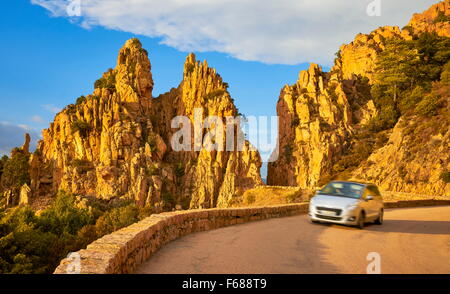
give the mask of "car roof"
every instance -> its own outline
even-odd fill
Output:
[[[329,182],[332,183],[351,183],[363,185],[365,186],[372,185],[376,186],[375,184],[367,182],[357,181],[350,181],[340,180],[336,180],[334,181]]]

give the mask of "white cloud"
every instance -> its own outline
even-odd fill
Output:
[[[38,131],[31,129],[26,125],[15,125],[8,122],[0,121],[0,156],[4,155],[8,155],[13,148],[22,146],[24,142],[24,137],[25,133],[29,133],[31,138],[30,150],[34,150],[37,144],[37,140],[41,137]]]
[[[35,115],[30,118],[30,119],[32,122],[39,123],[44,123],[44,121],[42,117],[38,115]]]
[[[62,109],[52,104],[46,104],[41,106],[46,110],[55,114],[59,113]]]
[[[81,16],[78,23],[84,27],[101,26],[106,28],[129,32],[135,34],[161,38],[161,42],[182,51],[215,51],[225,53],[242,60],[258,61],[266,63],[296,64],[304,62],[318,62],[330,65],[333,59],[333,55],[341,44],[352,40],[357,32],[367,33],[381,25],[406,25],[413,13],[422,11],[438,1],[434,0],[413,1],[409,0],[381,0],[381,16],[369,17],[365,11],[371,0],[236,0],[81,0]],[[30,0],[34,4],[39,5],[49,10],[53,16],[67,16],[66,7],[72,0]]]

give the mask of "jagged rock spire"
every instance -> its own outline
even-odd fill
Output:
[[[29,148],[31,139],[29,134],[27,133],[25,133],[25,139],[24,143],[22,147],[23,152],[27,154],[29,153]]]
[[[116,89],[123,97],[134,98],[152,98],[153,81],[151,71],[151,66],[147,51],[142,48],[142,43],[136,38],[132,39],[128,40],[120,50],[117,61],[117,65],[115,70],[116,74]],[[135,95],[130,95],[130,91],[135,91],[138,97],[132,97]]]

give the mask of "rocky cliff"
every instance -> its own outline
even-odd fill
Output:
[[[414,36],[424,32],[434,32],[441,36],[450,37],[450,0],[445,0],[432,6],[422,13],[414,14],[409,23],[401,29],[396,26],[385,26],[377,29],[368,34],[358,34],[351,43],[342,45],[339,49],[333,70],[341,72],[344,79],[351,79],[355,76],[361,75],[373,80],[373,74],[375,67],[375,62],[379,53],[385,49],[385,41],[390,38],[399,38],[407,40],[411,40]]]
[[[405,28],[412,31],[415,35],[422,32],[435,32],[441,36],[450,37],[450,0],[444,0],[432,6],[427,10],[421,13],[414,14],[407,26]]]
[[[334,65],[329,73],[324,73],[319,66],[312,64],[308,70],[300,72],[297,84],[282,88],[277,107],[279,118],[279,148],[273,155],[279,155],[278,160],[269,164],[267,181],[269,185],[299,186],[306,189],[313,189],[332,179],[357,179],[376,182],[385,190],[413,192],[435,195],[450,195],[450,185],[442,180],[442,175],[446,170],[450,170],[449,154],[448,121],[444,110],[438,115],[418,125],[429,126],[433,123],[442,127],[433,129],[419,128],[425,132],[422,144],[417,144],[417,139],[412,134],[412,128],[404,125],[414,125],[414,116],[400,119],[394,129],[374,134],[372,138],[362,134],[367,125],[380,111],[372,99],[371,88],[374,82],[377,58],[385,48],[388,39],[413,40],[419,34],[425,32],[436,32],[439,36],[449,37],[450,21],[449,1],[447,0],[433,6],[422,14],[415,14],[408,25],[402,29],[390,26],[378,28],[369,34],[358,34],[352,43],[341,46]],[[443,93],[440,104],[443,110],[448,105]],[[354,170],[346,167],[356,164],[360,166]],[[349,152],[354,152],[357,156],[350,157]]]
[[[232,152],[217,150],[210,151],[206,148],[197,152],[168,150],[167,161],[177,164],[182,163],[184,175],[177,192],[182,199],[190,201],[192,207],[225,207],[234,195],[243,193],[245,189],[253,187],[262,183],[259,172],[261,161],[258,151],[254,151],[249,143],[245,142],[241,151],[236,148]],[[238,117],[238,109],[234,106],[233,100],[227,90],[228,85],[224,83],[215,70],[209,67],[205,60],[202,64],[196,60],[194,54],[190,54],[186,59],[184,67],[183,80],[179,87],[154,99],[153,115],[157,131],[163,135],[164,141],[168,142],[177,130],[170,127],[170,119],[181,115],[187,117],[193,122],[198,112],[203,117],[219,117],[225,125],[227,117]],[[225,149],[226,136],[222,136],[222,143]],[[235,134],[236,138],[241,130],[237,126]],[[195,139],[193,134],[191,139],[195,145]],[[224,125],[223,133],[227,132]]]
[[[413,119],[406,120],[402,118],[393,129],[388,141],[385,145],[371,154],[353,173],[351,178],[358,180],[376,182],[384,191],[397,191],[436,196],[450,196],[450,185],[442,179],[442,172],[450,169],[449,155],[450,151],[450,113],[448,109],[442,111],[438,118],[419,123]],[[447,105],[450,105],[450,99],[447,95]]]
[[[294,186],[298,185],[303,188],[314,188],[324,179],[331,176],[333,167],[339,158],[350,145],[350,140],[355,132],[355,127],[368,121],[377,114],[373,101],[364,97],[362,88],[366,86],[359,79],[351,80],[344,80],[339,72],[324,73],[318,65],[312,63],[308,71],[301,71],[297,83],[291,86],[285,86],[281,92],[277,107],[277,112],[279,116],[279,149],[275,151],[279,159],[269,164],[268,175],[268,185],[283,185]]]
[[[221,117],[237,115],[237,111],[222,79],[213,69],[196,61],[194,55],[189,55],[186,61],[183,79],[179,87],[155,99],[152,95],[153,84],[150,62],[138,39],[130,39],[120,51],[115,69],[110,69],[96,82],[93,95],[79,97],[76,103],[68,106],[56,116],[49,128],[43,131],[43,139],[39,142],[37,150],[30,158],[31,187],[34,199],[54,194],[57,190],[62,189],[75,194],[90,195],[106,199],[118,197],[133,199],[141,205],[149,205],[160,209],[171,209],[176,206],[187,208],[226,206],[229,199],[242,190],[261,183],[259,174],[260,162],[259,153],[250,150],[248,142],[243,152],[232,151],[210,152],[205,150],[176,152],[172,150],[171,137],[176,130],[171,128],[171,119],[178,115],[185,115],[193,120],[194,108],[202,109],[204,118],[208,115],[216,115]]]

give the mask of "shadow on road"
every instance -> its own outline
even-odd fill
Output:
[[[450,221],[431,221],[399,220],[386,220],[383,225],[380,226],[368,224],[367,229],[371,231],[390,232],[402,233],[415,234],[439,234],[450,235]]]
[[[400,220],[385,220],[382,226],[371,223],[366,223],[364,230],[375,232],[390,232],[412,234],[425,234],[450,235],[450,221],[430,221]],[[360,230],[354,227],[335,224],[327,223],[320,223],[319,226],[332,227],[336,229],[347,230],[355,230],[357,231]]]

